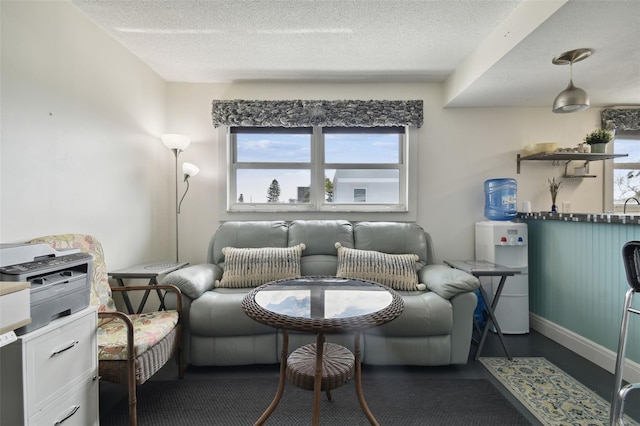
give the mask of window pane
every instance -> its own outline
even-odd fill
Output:
[[[287,169],[281,170],[249,169],[241,169],[237,171],[237,180],[236,193],[238,197],[238,202],[251,203],[265,203],[269,202],[288,203],[296,203],[309,202],[310,170],[299,170]],[[271,194],[271,199],[276,201],[269,201],[268,198]]]
[[[237,143],[237,161],[241,163],[252,162],[275,163],[273,162],[290,163],[310,163],[310,156],[311,136],[306,134],[258,133],[240,133],[235,135]]]
[[[325,163],[343,164],[347,163],[358,164],[372,163],[373,164],[398,164],[400,161],[400,139],[399,134],[390,133],[325,133]]]
[[[640,140],[636,139],[622,139],[616,138],[614,144],[614,149],[615,153],[623,153],[628,154],[628,157],[619,157],[614,159],[614,162],[619,163],[623,163],[640,162]]]
[[[354,188],[354,192],[353,199],[354,202],[366,202],[366,197],[367,191],[366,193],[366,188]]]
[[[334,169],[332,170],[326,170],[325,178],[325,199],[328,202],[339,203],[353,203],[398,204],[400,191],[400,174],[398,169]]]
[[[623,204],[626,199],[630,197],[637,197],[640,193],[640,170],[624,169],[614,169],[614,186],[613,190],[614,204]]]

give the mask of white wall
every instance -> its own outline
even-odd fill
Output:
[[[44,234],[75,232],[93,233],[103,242],[110,270],[146,260],[172,259],[174,255],[174,157],[157,139],[164,132],[184,133],[192,138],[192,144],[179,158],[197,164],[202,172],[193,179],[180,216],[180,258],[196,264],[205,260],[208,241],[221,220],[218,192],[226,170],[218,162],[219,145],[225,141],[211,123],[211,100],[218,99],[423,99],[425,107],[425,125],[418,130],[419,152],[417,222],[433,235],[438,260],[473,257],[473,222],[483,219],[483,180],[499,177],[517,178],[519,202],[531,199],[534,210],[550,209],[547,178],[561,176],[563,169],[546,162],[523,162],[521,175],[516,174],[516,153],[526,144],[554,140],[567,147],[577,145],[586,133],[599,126],[599,110],[592,109],[576,114],[552,114],[550,108],[502,109],[442,109],[442,87],[437,84],[331,84],[281,83],[205,84],[167,83],[67,2],[25,2],[2,1],[1,157],[0,242],[20,242]],[[574,212],[602,212],[602,178],[565,180],[557,202],[570,201]],[[592,163],[591,173],[601,174],[601,163]]]
[[[551,206],[547,178],[562,176],[564,169],[549,162],[523,162],[521,174],[516,174],[516,154],[528,143],[555,141],[565,148],[579,144],[586,133],[599,126],[599,110],[593,109],[574,114],[553,114],[549,108],[532,108],[442,109],[442,86],[435,84],[334,84],[260,83],[206,84],[168,83],[167,92],[167,123],[190,133],[195,143],[181,156],[181,160],[197,163],[202,172],[192,180],[190,193],[183,205],[181,217],[181,251],[186,259],[194,263],[205,261],[208,242],[220,222],[224,206],[218,205],[218,193],[225,171],[219,164],[219,144],[225,143],[223,136],[211,124],[211,100],[219,99],[422,99],[424,103],[425,124],[419,130],[419,185],[417,222],[432,235],[438,260],[474,257],[474,221],[483,220],[484,197],[483,180],[499,177],[512,177],[518,179],[518,202],[531,200],[534,210],[549,210]],[[596,179],[565,179],[556,202],[570,201],[574,212],[602,212],[602,178]],[[601,175],[601,163],[592,163],[590,171]]]
[[[163,146],[158,137],[165,129],[165,81],[66,1],[23,2],[1,1],[2,33],[0,175],[0,243],[21,242],[37,236],[58,233],[90,233],[102,241],[109,270],[146,260],[173,259],[173,154]]]

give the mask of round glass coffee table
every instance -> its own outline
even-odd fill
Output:
[[[378,424],[367,405],[362,391],[360,341],[361,331],[390,322],[401,314],[404,304],[399,294],[390,288],[374,282],[347,278],[310,276],[270,282],[254,289],[242,300],[242,308],[248,316],[257,321],[282,330],[283,339],[278,390],[272,402],[255,424],[260,425],[264,423],[279,403],[283,392],[287,374],[288,344],[288,330],[316,333],[316,345],[308,345],[295,351],[291,355],[315,354],[315,358],[307,356],[307,361],[313,363],[314,376],[313,381],[314,399],[312,421],[313,426],[319,424],[320,397],[323,384],[323,360],[327,361],[324,351],[328,351],[327,355],[334,356],[340,365],[348,369],[348,358],[344,364],[346,347],[325,343],[325,333],[354,333],[354,339],[356,390],[359,402],[364,413],[372,424]],[[296,371],[289,370],[290,375],[303,374],[296,362]],[[325,385],[327,385],[327,374],[325,373]],[[333,387],[337,387],[340,383],[335,383]],[[302,360],[299,355],[296,360]],[[348,375],[348,371],[342,372]]]

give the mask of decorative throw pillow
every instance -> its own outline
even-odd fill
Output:
[[[361,250],[342,247],[340,243],[336,243],[338,254],[337,276],[368,280],[388,286],[395,290],[413,291],[426,289],[425,285],[419,283],[416,268],[416,263],[420,257],[414,254],[389,254],[368,250]]]
[[[215,282],[215,287],[240,288],[255,287],[271,281],[288,278],[300,277],[300,261],[302,252],[305,248],[305,244],[299,244],[295,246],[284,248],[275,247],[255,248],[242,248],[226,247],[222,249],[225,259],[224,273],[221,280]]]

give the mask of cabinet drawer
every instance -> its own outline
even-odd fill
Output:
[[[75,426],[89,426],[98,424],[98,378],[88,377],[74,388],[73,388],[56,400],[51,403],[42,410],[30,418],[28,424],[38,426],[46,425]]]
[[[29,411],[28,416],[32,415],[63,394],[86,377],[95,377],[97,370],[96,315],[93,311],[88,315],[84,316],[75,321],[62,325],[26,342],[24,356],[27,367],[26,376],[26,386]]]

